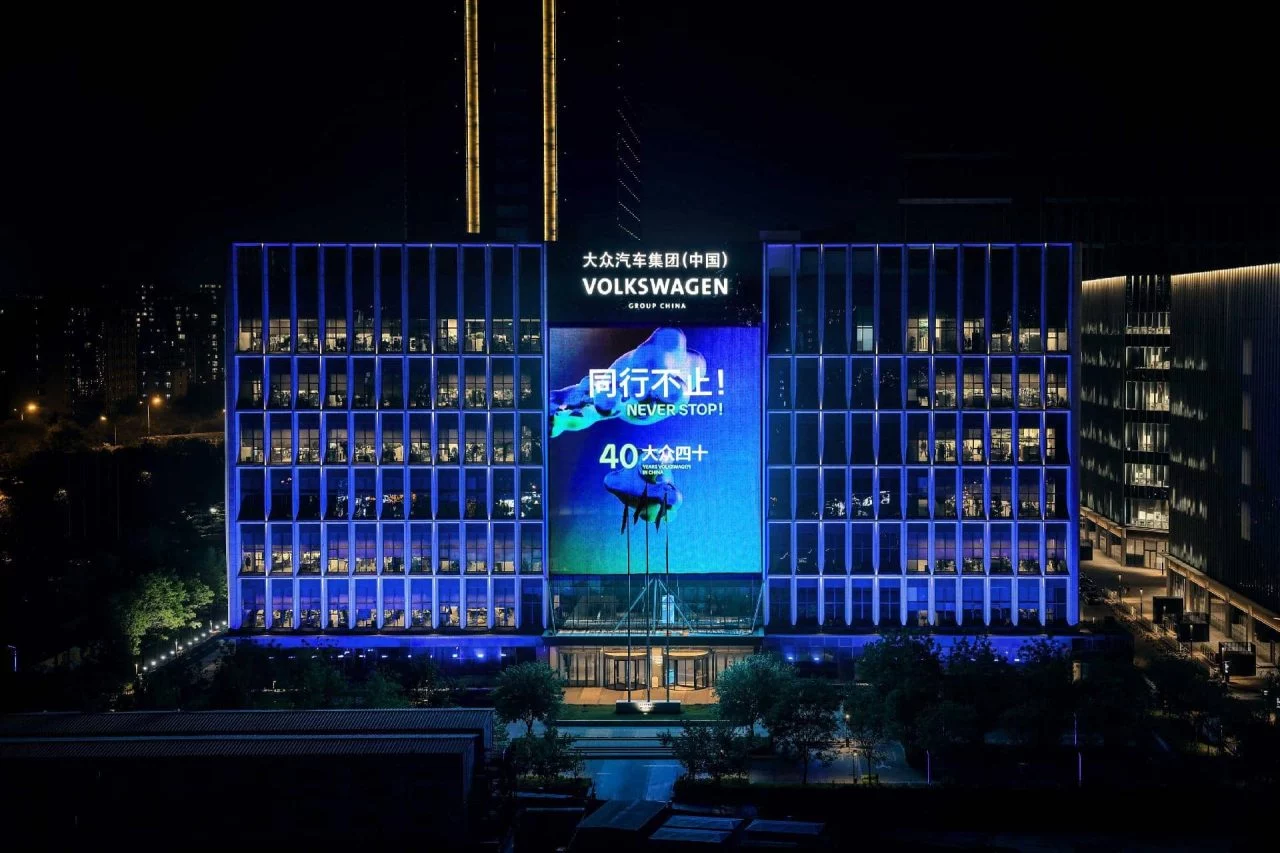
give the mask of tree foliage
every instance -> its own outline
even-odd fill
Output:
[[[526,662],[507,667],[498,675],[492,695],[498,718],[505,722],[523,722],[526,726],[526,735],[532,735],[534,722],[551,720],[563,702],[563,683],[557,674],[543,662]]]
[[[867,777],[874,777],[876,766],[884,756],[888,738],[888,726],[884,696],[871,687],[852,685],[845,694],[843,701],[844,723],[846,734],[854,747],[861,753],[867,764]]]
[[[901,741],[909,748],[917,747],[919,738],[918,722],[925,709],[938,700],[942,691],[943,667],[939,651],[931,638],[900,631],[885,634],[880,640],[867,646],[856,667],[859,681],[865,683],[884,698],[887,730],[890,736]]]
[[[802,783],[807,785],[810,763],[815,760],[825,765],[830,763],[834,755],[833,743],[838,727],[836,712],[840,704],[840,698],[833,684],[824,678],[792,679],[767,715],[766,721],[775,749],[783,755],[800,762],[802,769]]]
[[[787,694],[796,678],[793,668],[776,656],[760,654],[748,657],[725,669],[717,679],[715,687],[719,702],[719,713],[722,718],[739,726],[747,727],[753,735],[755,725],[762,722],[782,697]]]
[[[143,641],[149,634],[175,631],[185,628],[199,628],[198,613],[214,600],[214,592],[200,580],[191,579],[184,581],[166,574],[156,572],[145,575],[127,592],[119,598],[116,608],[118,630],[127,642],[131,653],[135,655],[140,652]]]
[[[741,735],[738,725],[727,721],[718,721],[712,724],[686,726],[678,736],[672,736],[670,732],[663,732],[660,736],[661,743],[672,750],[674,756],[684,768],[686,776],[690,778],[709,777],[717,784],[727,777],[739,777],[746,774],[750,747],[749,739]]]
[[[544,784],[549,784],[562,777],[579,775],[583,766],[582,760],[573,748],[574,739],[570,735],[559,732],[554,726],[547,726],[539,736],[530,732],[512,741],[510,748],[510,759],[518,775],[531,775]]]

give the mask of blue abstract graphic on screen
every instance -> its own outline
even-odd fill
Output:
[[[550,333],[549,560],[553,573],[625,573],[629,555],[632,572],[643,572],[647,555],[651,572],[757,572],[760,561],[760,466],[759,330],[751,328],[649,326],[633,328],[553,328]]]

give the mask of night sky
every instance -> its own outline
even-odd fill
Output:
[[[821,4],[784,4],[763,16],[753,3],[637,3],[649,16],[628,29],[640,63],[646,243],[687,239],[691,233],[745,239],[763,227],[846,227],[867,214],[868,200],[893,191],[888,177],[903,150],[1091,150],[1105,176],[1143,170],[1156,182],[1203,184],[1229,195],[1275,184],[1276,159],[1261,118],[1274,102],[1259,26],[1196,19],[1194,31],[1176,32],[1152,17],[1132,25],[1114,19],[1117,6],[1098,13],[1074,5],[1052,14],[1026,5],[992,13],[968,5],[939,16],[911,6],[899,17],[858,7],[858,18],[824,11]],[[355,9],[333,16],[219,6],[179,20],[115,11],[93,20],[62,9],[57,20],[11,21],[0,72],[5,178],[0,197],[0,289],[75,293],[105,283],[150,279],[166,289],[224,277],[226,244],[233,239],[398,240],[401,220],[400,81],[420,70],[412,36],[429,22]]]

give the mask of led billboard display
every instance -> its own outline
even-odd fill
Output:
[[[760,332],[756,327],[656,325],[638,326],[552,327],[549,334],[548,560],[551,573],[618,574],[644,571],[646,555],[651,572],[708,573],[759,573],[761,564]]]

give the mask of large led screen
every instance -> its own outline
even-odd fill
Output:
[[[551,328],[549,343],[549,566],[551,573],[620,573],[645,571],[646,555],[650,572],[708,573],[715,572],[759,573],[761,569],[760,344],[756,327],[644,326],[640,327]]]

